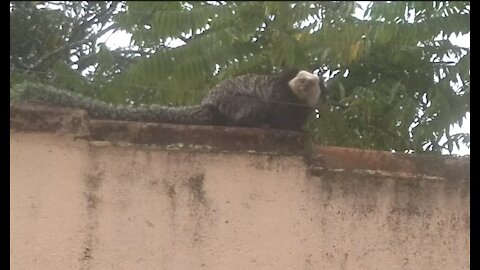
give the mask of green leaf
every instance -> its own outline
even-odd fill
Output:
[[[321,92],[326,105],[322,107],[322,118],[307,124],[312,136],[321,144],[399,151],[437,151],[441,148],[451,150],[454,144],[469,144],[469,134],[450,137],[446,144],[439,142],[454,123],[463,124],[463,118],[470,109],[470,49],[454,45],[448,38],[451,34],[470,33],[470,5],[469,1],[445,2],[371,2],[365,12],[372,18],[363,20],[354,17],[357,2],[174,2],[122,2],[125,8],[108,13],[108,6],[118,4],[104,1],[90,2],[61,2],[66,10],[39,9],[35,3],[26,1],[13,2],[10,17],[11,84],[26,80],[39,81],[63,87],[118,104],[145,103],[184,105],[198,103],[204,94],[221,80],[248,73],[271,74],[287,66],[295,66],[302,69],[330,71],[329,85],[331,90]],[[114,31],[124,30],[132,35],[132,47],[114,50],[99,43],[105,41],[94,34],[111,24]],[[173,48],[165,45],[167,39],[182,39],[182,46]],[[446,77],[436,82],[433,77],[444,70]],[[415,18],[406,21],[407,14],[415,11]],[[331,73],[349,70],[348,76]],[[452,63],[440,63],[447,58],[454,59]],[[218,74],[214,75],[216,67],[220,67]]]

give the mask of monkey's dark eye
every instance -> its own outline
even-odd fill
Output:
[[[305,78],[301,78],[299,79],[300,83],[304,83],[306,79]]]

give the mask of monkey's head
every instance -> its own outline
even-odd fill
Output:
[[[288,85],[292,92],[299,100],[312,107],[318,104],[321,92],[320,83],[320,78],[316,75],[304,70],[300,70],[289,82],[288,80]]]

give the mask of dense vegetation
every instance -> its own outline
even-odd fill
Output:
[[[286,66],[295,66],[320,72],[326,79],[329,89],[323,92],[320,119],[313,118],[308,127],[310,132],[320,144],[412,152],[441,152],[442,148],[452,151],[454,144],[464,143],[469,147],[469,134],[450,134],[450,128],[453,123],[461,124],[466,113],[470,111],[470,49],[451,44],[450,36],[470,33],[470,2],[371,2],[363,12],[364,16],[357,16],[360,6],[353,2],[83,2],[10,2],[10,45],[11,85],[26,80],[43,82],[118,104],[161,104],[184,105],[197,103],[209,88],[219,81],[236,75],[248,73],[272,73]],[[132,44],[126,48],[111,49],[101,42],[110,32],[122,30],[132,34]],[[448,140],[440,142],[445,135]]]

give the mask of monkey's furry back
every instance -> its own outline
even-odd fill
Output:
[[[117,106],[47,85],[26,82],[15,86],[11,89],[11,103],[24,102],[85,109],[93,119],[122,120],[148,122],[210,125],[226,125],[260,127],[267,127],[283,129],[301,129],[314,109],[304,105],[295,96],[289,88],[288,83],[299,71],[295,69],[289,69],[281,73],[273,75],[246,75],[237,77],[221,82],[210,91],[203,99],[201,105],[181,107],[170,107],[157,105],[127,106]]]

